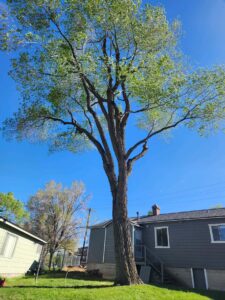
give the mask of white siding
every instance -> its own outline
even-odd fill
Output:
[[[12,231],[7,229],[0,228],[0,254],[4,243],[7,233],[12,233],[18,237],[15,249],[12,257],[10,258],[5,257],[2,255],[0,255],[0,275],[11,276],[15,275],[13,276],[24,274],[28,271],[29,268],[35,260],[38,261],[39,259],[40,253],[38,253],[37,248],[39,244],[31,240],[19,235]]]

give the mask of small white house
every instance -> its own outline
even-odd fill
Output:
[[[32,234],[13,223],[9,221],[4,218],[0,217],[0,276],[10,277],[24,275],[30,268],[34,261],[39,261],[43,245],[47,243],[38,237]]]

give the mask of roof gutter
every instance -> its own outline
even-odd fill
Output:
[[[156,220],[141,222],[139,220],[138,224],[140,225],[143,225],[153,223],[162,223],[173,222],[186,221],[201,220],[218,219],[224,219],[225,217],[225,216],[216,216],[212,217],[201,217],[181,219],[177,219],[163,220]]]
[[[9,226],[10,227],[15,229],[23,233],[28,236],[29,236],[38,241],[42,243],[42,244],[46,244],[47,242],[32,234],[23,229],[12,223],[1,217],[0,218],[0,222],[1,222]]]

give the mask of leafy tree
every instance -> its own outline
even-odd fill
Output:
[[[219,203],[215,204],[215,205],[210,208],[212,209],[223,208],[224,206],[220,203]]]
[[[8,219],[13,222],[13,221],[20,224],[25,222],[28,218],[29,216],[28,212],[24,209],[24,206],[22,202],[16,199],[15,198],[13,193],[9,192],[10,193],[0,193],[0,216],[1,216]]]
[[[144,5],[138,0],[29,0],[8,0],[6,9],[1,14],[2,22],[0,44],[3,51],[14,51],[11,75],[16,81],[21,92],[22,99],[20,107],[11,119],[6,120],[3,128],[6,134],[15,133],[18,139],[28,138],[32,140],[48,141],[52,151],[67,149],[74,152],[81,151],[86,148],[94,148],[99,152],[104,170],[109,181],[112,197],[116,268],[116,282],[123,284],[132,284],[141,282],[137,273],[131,243],[127,210],[127,193],[128,177],[131,173],[134,163],[145,155],[148,149],[148,144],[153,138],[182,124],[203,133],[213,128],[218,128],[224,116],[224,97],[225,69],[219,66],[208,70],[202,69],[188,69],[177,46],[180,29],[179,22],[168,23],[163,8],[150,5]],[[138,126],[137,135],[133,135],[134,126]]]
[[[32,232],[42,236],[43,239],[47,241],[46,254],[49,253],[49,269],[51,268],[53,256],[56,251],[61,248],[66,248],[66,249],[72,245],[71,240],[76,238],[77,234],[77,230],[80,225],[82,220],[81,218],[84,211],[87,198],[84,191],[84,184],[77,182],[73,182],[70,188],[63,188],[61,184],[56,184],[53,180],[46,185],[45,189],[39,191],[33,196],[30,199],[27,206],[30,213],[31,219],[29,223],[31,227]]]

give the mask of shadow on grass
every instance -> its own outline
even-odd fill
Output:
[[[210,290],[206,290],[190,289],[179,286],[169,285],[155,285],[158,287],[176,291],[190,292],[204,296],[208,297],[213,300],[225,300],[225,292],[221,291]]]
[[[7,289],[20,288],[29,288],[36,289],[34,288],[41,289],[101,289],[106,288],[113,287],[113,285],[93,285],[71,286],[49,286],[39,285],[41,286],[35,285],[16,285],[12,286],[5,286],[4,289],[7,288]]]
[[[102,279],[101,277],[97,276],[90,275],[86,272],[72,271],[67,273],[67,279],[87,280],[90,281],[102,281],[106,282],[109,281],[110,283],[110,280]],[[39,278],[42,279],[64,279],[66,275],[66,271],[54,271],[56,272],[51,271],[49,272],[47,272],[44,274],[39,275]],[[23,278],[28,279],[34,278],[34,276],[28,275],[27,276]]]

